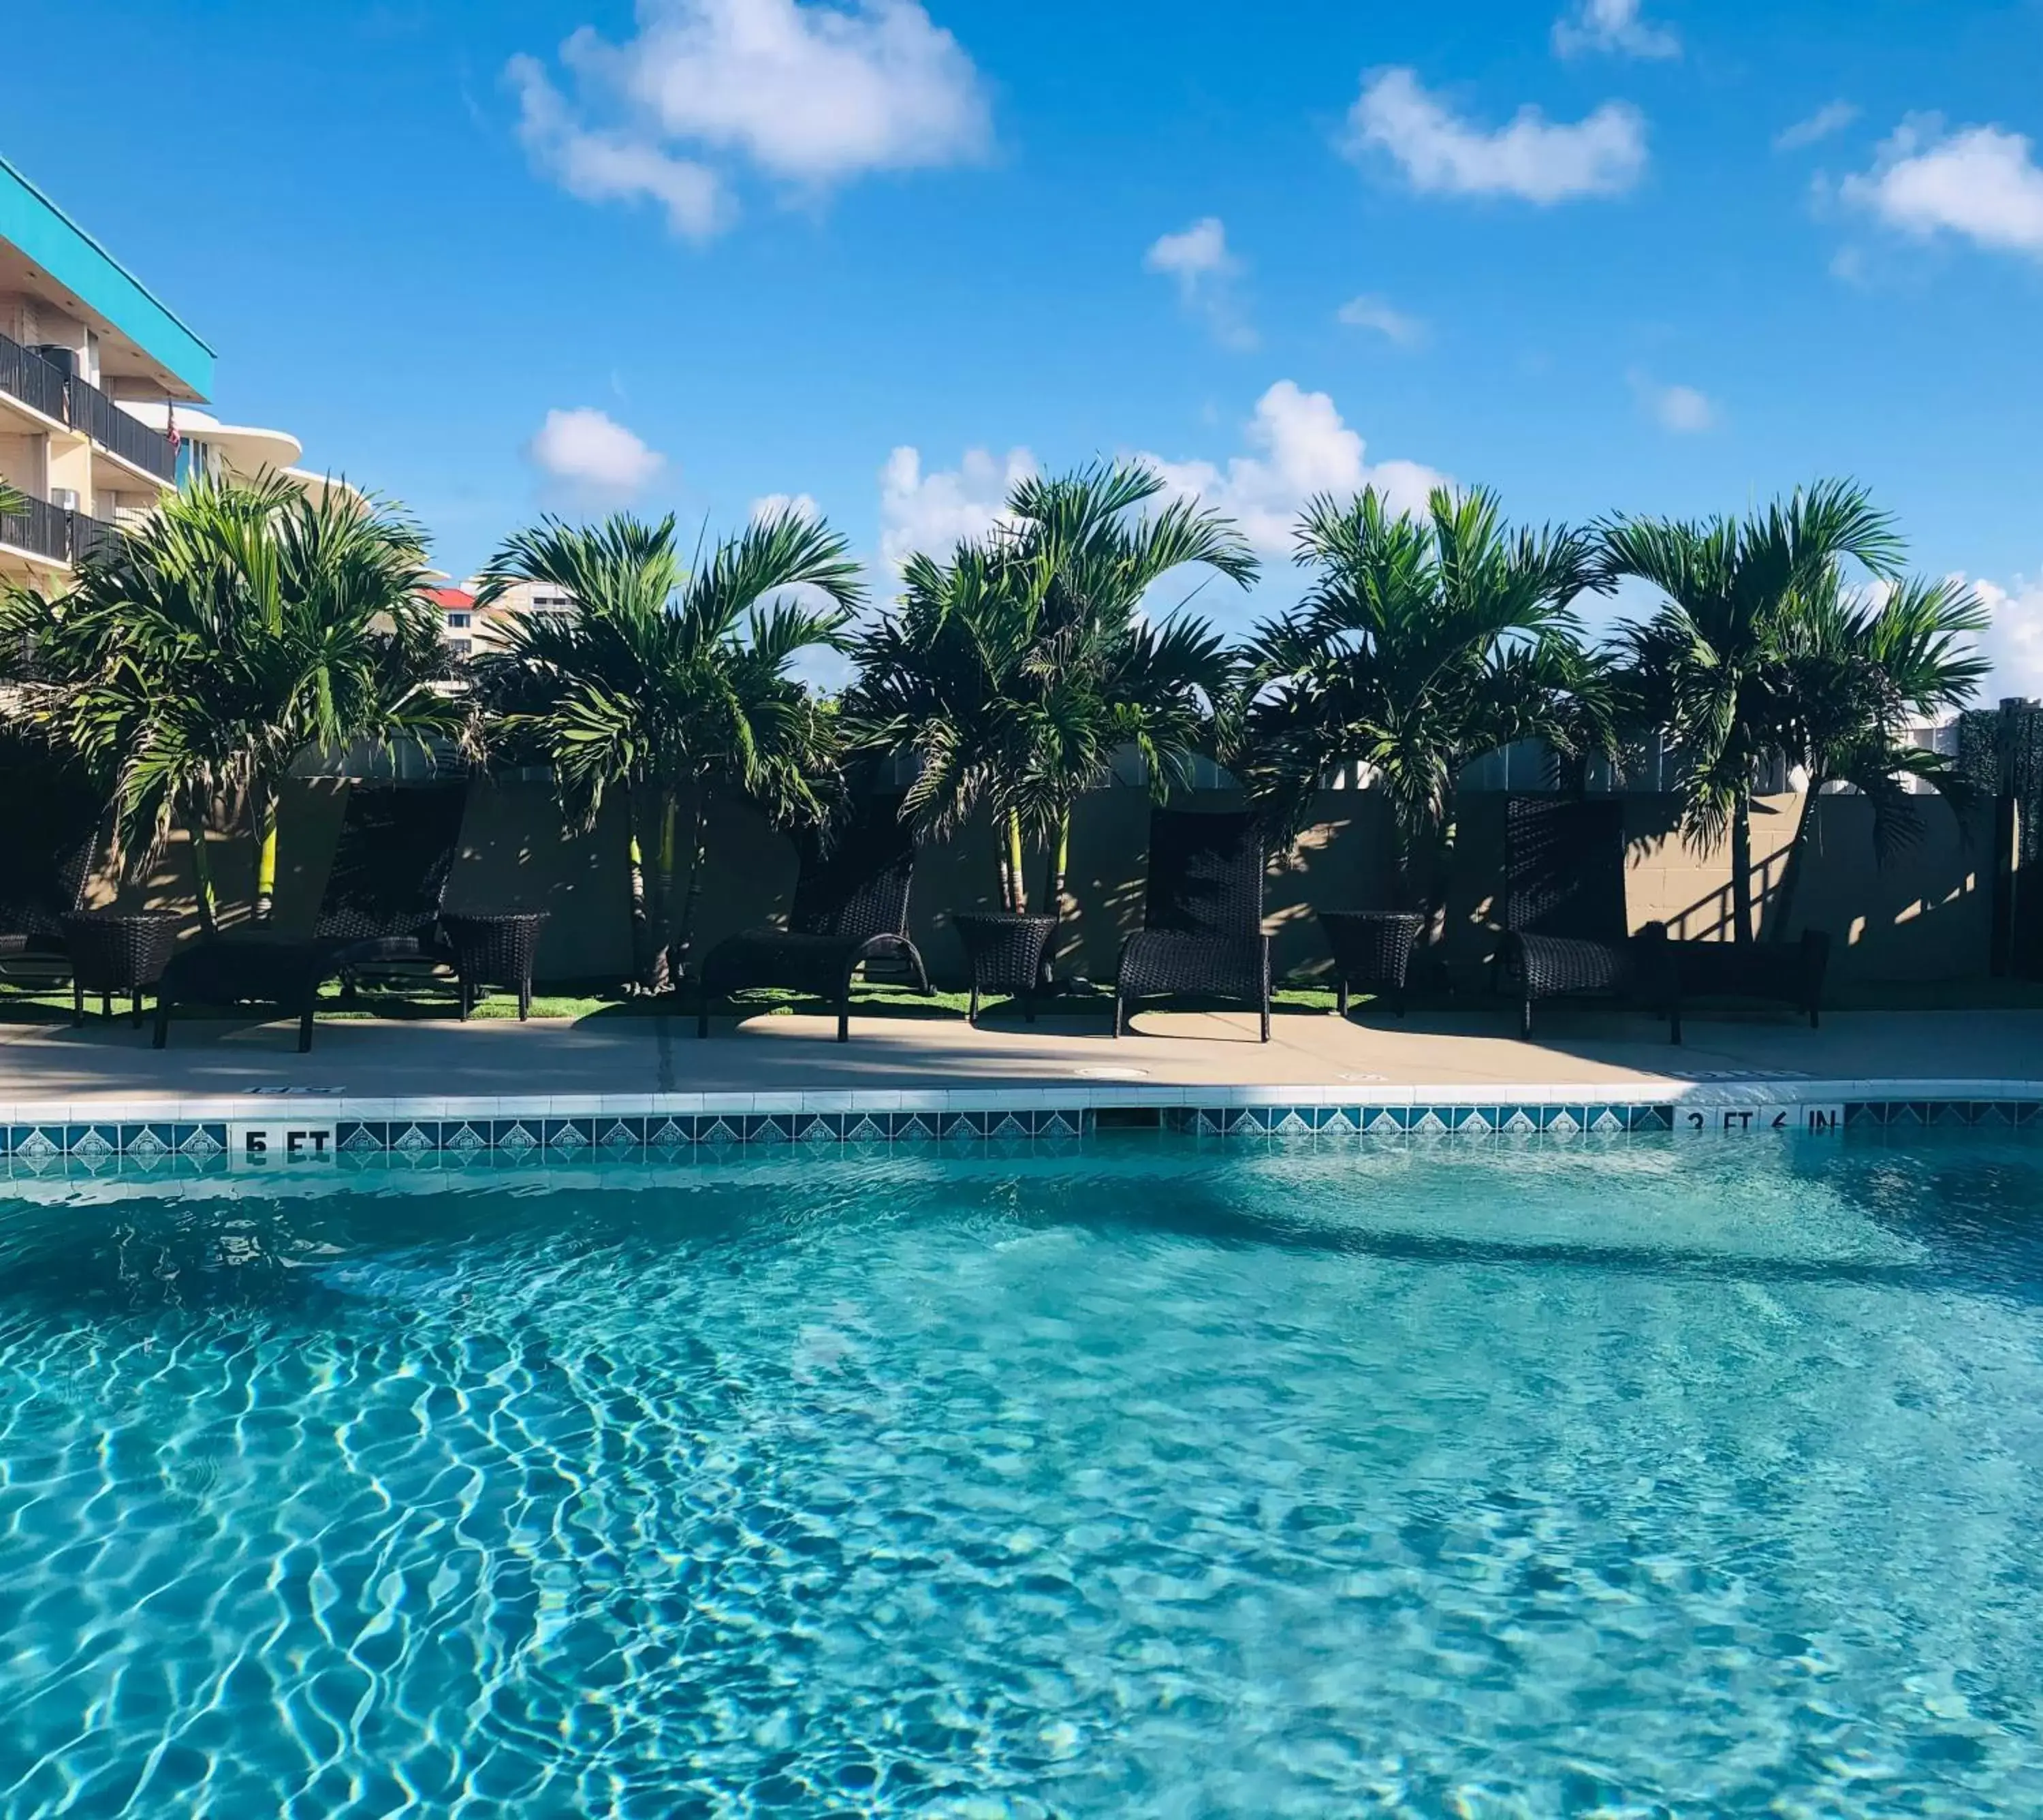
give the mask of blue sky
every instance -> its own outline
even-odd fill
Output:
[[[624,500],[727,529],[766,496],[808,496],[873,559],[979,524],[1014,466],[1143,451],[1252,524],[1279,569],[1256,604],[1282,597],[1283,518],[1305,490],[1366,478],[1410,490],[1431,473],[1495,486],[1518,517],[1733,509],[1817,475],[1857,474],[1902,516],[1921,567],[1976,578],[2002,608],[2003,683],[2043,693],[2043,532],[2036,447],[2043,297],[2043,6],[1795,0],[1761,8],[1658,0],[1502,0],[1433,9],[1305,0],[1254,8],[1156,0],[528,0],[286,8],[248,0],[75,0],[66,30],[93,50],[86,89],[21,57],[0,63],[0,145],[219,349],[221,413],[298,433],[310,462],[402,497],[427,521],[455,573],[542,505],[588,512]],[[1254,607],[1202,597],[1234,624]]]

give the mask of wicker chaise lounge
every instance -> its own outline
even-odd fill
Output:
[[[1152,811],[1143,927],[1127,940],[1121,950],[1114,1009],[1114,1035],[1123,1035],[1140,998],[1169,994],[1189,994],[1235,1000],[1258,1009],[1261,1042],[1270,1040],[1270,943],[1262,927],[1263,878],[1267,858],[1260,825],[1250,813],[1186,812],[1159,808]]]
[[[420,785],[353,785],[348,793],[339,840],[312,936],[297,940],[259,932],[234,932],[187,950],[172,958],[159,988],[154,1045],[165,1046],[174,1011],[179,1004],[277,1005],[299,1019],[298,1050],[309,1050],[317,993],[327,979],[342,978],[345,993],[358,973],[394,965],[454,965],[455,958],[439,927],[442,904],[457,852],[467,791],[465,781]]]
[[[1623,805],[1619,799],[1513,796],[1507,804],[1504,934],[1497,958],[1501,984],[1520,999],[1520,1036],[1531,1037],[1535,1004],[1558,996],[1628,996],[1643,988],[1665,1001],[1665,931],[1634,938],[1629,929],[1625,895]]]
[[[1507,808],[1507,932],[1499,958],[1501,974],[1521,996],[1521,1034],[1530,1038],[1535,1002],[1558,996],[1609,993],[1642,998],[1668,1018],[1671,1042],[1682,1041],[1684,1004],[1701,996],[1743,996],[1788,1004],[1817,1026],[1830,943],[1823,931],[1807,929],[1795,942],[1737,942],[1674,939],[1660,921],[1629,935],[1625,897],[1623,810],[1619,799],[1512,797]]]
[[[104,801],[81,777],[39,754],[31,757],[14,749],[18,743],[10,739],[6,763],[0,769],[0,971],[11,971],[10,963],[27,962],[44,981],[69,971],[63,919],[82,910],[104,817]]]
[[[899,797],[867,797],[828,833],[806,830],[797,839],[800,866],[787,928],[749,931],[721,942],[705,957],[700,984],[697,1037],[708,1036],[711,1000],[757,987],[783,987],[813,993],[836,1005],[838,1042],[848,1042],[849,996],[853,977],[861,966],[875,960],[905,966],[924,995],[931,989],[923,958],[907,931],[915,854],[913,832],[900,819]]]

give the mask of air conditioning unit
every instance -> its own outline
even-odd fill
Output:
[[[80,496],[75,490],[63,488],[52,489],[49,503],[58,509],[69,513],[79,512],[80,505]]]

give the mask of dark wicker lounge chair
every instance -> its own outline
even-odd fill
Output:
[[[300,1051],[310,1049],[317,993],[325,981],[339,977],[347,992],[358,973],[401,964],[454,965],[455,958],[439,927],[442,903],[456,855],[467,793],[465,782],[351,787],[333,862],[311,939],[291,939],[261,933],[232,933],[185,950],[171,959],[159,987],[154,1046],[164,1047],[174,1008],[182,1003],[271,1004],[297,1014]]]
[[[1507,805],[1505,932],[1498,958],[1501,982],[1521,1000],[1521,1036],[1531,1037],[1535,1004],[1558,996],[1631,995],[1643,986],[1665,999],[1664,939],[1631,935],[1626,908],[1623,803],[1616,797],[1577,798],[1528,796],[1510,797]]]
[[[25,961],[44,980],[69,972],[63,919],[81,911],[105,817],[105,801],[80,774],[37,752],[26,753],[11,739],[0,759],[0,971]]]
[[[1642,998],[1668,1019],[1671,1042],[1682,1042],[1684,1004],[1702,996],[1742,996],[1788,1004],[1817,1026],[1830,943],[1825,932],[1807,930],[1795,943],[1708,941],[1672,938],[1664,923],[1653,922],[1629,935],[1625,905],[1623,808],[1618,798],[1512,797],[1507,808],[1508,932],[1499,958],[1503,975],[1521,996],[1521,1035],[1531,1036],[1534,1004],[1541,999],[1573,994],[1612,993]]]
[[[708,952],[701,970],[697,1037],[708,1035],[711,1000],[754,987],[784,987],[816,994],[838,1006],[837,1041],[848,1042],[849,993],[853,975],[861,966],[877,960],[907,967],[922,994],[931,989],[924,960],[908,934],[909,903],[915,855],[912,831],[900,820],[899,797],[864,798],[858,808],[824,836],[806,830],[797,839],[801,865],[786,930],[761,929],[730,937]]]
[[[1270,943],[1262,927],[1263,878],[1267,858],[1259,821],[1246,812],[1203,812],[1159,809],[1152,811],[1143,927],[1122,948],[1116,993],[1114,1034],[1123,1034],[1139,999],[1167,994],[1187,994],[1230,1000],[1254,1006],[1260,1013],[1260,1041],[1270,1040]]]

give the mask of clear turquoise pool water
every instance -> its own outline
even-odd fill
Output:
[[[0,1814],[102,1816],[1266,1816],[2028,1815],[2043,1812],[2043,1146],[1968,1139],[1902,1149],[1834,1140],[1509,1149],[1219,1148],[1129,1139],[1056,1158],[851,1154],[587,1175],[358,1176],[321,1195],[227,1194],[218,1183],[0,1204]]]

